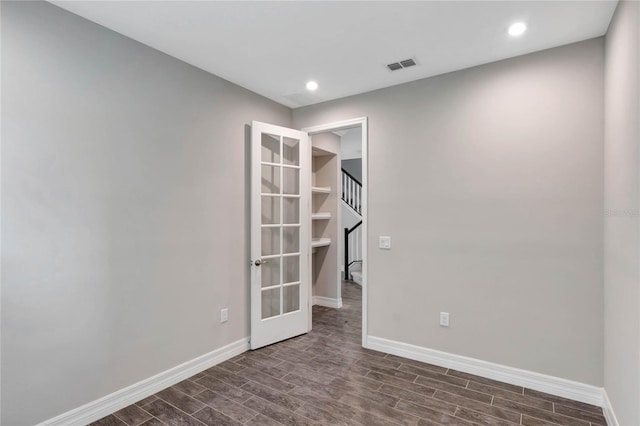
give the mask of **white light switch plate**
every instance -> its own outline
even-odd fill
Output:
[[[391,248],[391,237],[389,236],[380,236],[379,239],[379,248],[382,249],[390,250]]]
[[[444,327],[448,327],[449,325],[449,313],[445,312],[440,312],[440,325]]]

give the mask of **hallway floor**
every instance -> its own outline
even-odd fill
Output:
[[[329,425],[514,425],[518,424],[532,426],[559,425],[581,426],[606,425],[601,408],[444,368],[361,348],[361,288],[346,281],[343,285],[343,309],[335,309],[313,306],[313,330],[307,334],[254,351],[249,351],[202,372],[188,379],[93,423],[97,426],[265,425],[269,426],[318,424]]]

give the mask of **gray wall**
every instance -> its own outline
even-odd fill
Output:
[[[603,84],[604,40],[600,38],[368,93],[294,110],[294,125],[298,128],[363,116],[369,116],[369,334],[596,385],[602,385],[603,345]],[[389,252],[377,249],[377,235],[392,235],[394,248]],[[451,327],[442,328],[437,324],[440,310],[451,314]]]
[[[360,158],[358,159],[341,160],[341,167],[344,169],[354,177],[362,184],[362,159]]]
[[[621,425],[640,425],[640,276],[638,262],[640,255],[640,200],[639,196],[640,154],[640,3],[633,1],[620,1],[606,37],[605,108],[605,211],[604,232],[605,344],[604,385],[618,419]]]
[[[52,417],[249,335],[245,235],[245,125],[254,119],[287,126],[291,125],[291,110],[44,2],[2,2],[2,420],[2,425],[30,425]],[[229,307],[229,323],[219,324],[219,308]]]

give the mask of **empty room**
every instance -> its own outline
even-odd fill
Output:
[[[640,1],[7,1],[0,1],[0,424],[4,426],[407,425],[640,426]]]

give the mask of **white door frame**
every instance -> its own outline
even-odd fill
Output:
[[[367,331],[368,279],[368,183],[368,120],[366,116],[352,119],[303,128],[302,131],[306,132],[311,136],[315,134],[360,126],[362,130],[362,178],[363,190],[361,196],[362,228],[362,258],[363,262],[362,273],[362,346],[368,348],[367,335]],[[341,271],[338,270],[338,290],[341,291]],[[309,302],[311,305],[311,291],[309,291]],[[342,295],[339,291],[338,295]]]

